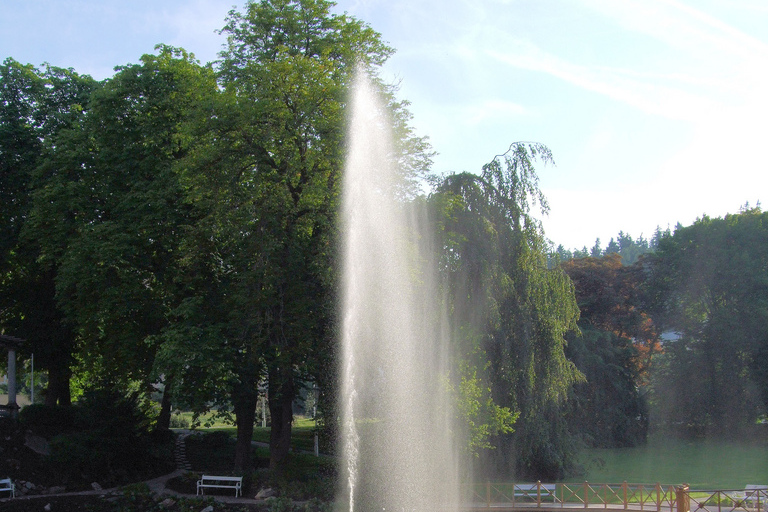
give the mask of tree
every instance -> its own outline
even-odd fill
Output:
[[[640,264],[624,267],[621,255],[615,253],[599,258],[585,258],[564,262],[563,268],[573,282],[580,311],[580,335],[570,335],[567,351],[568,356],[586,376],[586,382],[576,385],[573,403],[572,427],[580,433],[588,444],[601,447],[632,446],[645,441],[648,425],[648,415],[645,397],[651,362],[659,351],[659,336],[645,308],[643,291],[644,272]]]
[[[41,240],[41,259],[56,272],[55,286],[58,304],[78,336],[78,371],[91,381],[106,381],[125,390],[137,383],[143,391],[150,391],[157,375],[152,373],[156,348],[153,339],[166,324],[177,294],[177,254],[184,227],[194,222],[183,200],[183,191],[172,164],[183,156],[188,146],[179,129],[193,105],[203,102],[217,90],[212,70],[204,68],[183,50],[162,46],[159,55],[143,55],[141,64],[125,66],[90,96],[88,114],[79,124],[61,132],[37,171],[37,189],[27,236]]]
[[[279,476],[288,460],[293,404],[299,389],[307,381],[325,382],[332,368],[331,349],[333,317],[335,221],[345,144],[347,91],[358,64],[373,74],[392,52],[371,28],[350,16],[330,14],[331,2],[320,0],[247,2],[242,12],[231,10],[222,31],[228,38],[217,71],[222,90],[212,112],[202,115],[193,131],[198,142],[179,169],[200,219],[188,235],[183,262],[203,277],[188,286],[189,294],[175,310],[178,321],[164,332],[164,361],[183,361],[183,370],[207,382],[220,382],[230,393],[238,428],[237,468],[248,466],[259,380],[267,381],[271,419],[270,468]],[[410,182],[429,164],[428,145],[410,132],[405,104],[394,101],[393,93],[384,88],[400,135],[396,156]],[[218,348],[212,356],[210,343]]]
[[[6,329],[28,340],[27,350],[36,353],[39,366],[48,371],[48,387],[45,392],[46,403],[70,404],[69,381],[74,343],[74,335],[55,299],[56,270],[40,260],[40,239],[24,235],[30,221],[35,170],[42,160],[55,146],[54,140],[60,132],[76,124],[83,118],[90,94],[98,85],[88,76],[80,76],[72,70],[47,65],[42,71],[30,65],[22,65],[9,57],[0,68],[0,198],[4,206],[0,215],[0,294],[5,299],[0,314],[0,329]]]
[[[546,163],[552,162],[550,151],[542,145],[518,143],[511,146],[509,152],[496,158],[484,167],[481,176],[465,173],[445,177],[431,197],[436,213],[439,245],[442,249],[441,266],[451,298],[449,304],[454,336],[460,340],[459,353],[490,388],[493,401],[497,406],[519,414],[513,434],[499,431],[493,442],[500,450],[484,453],[483,466],[520,477],[555,478],[562,475],[572,453],[570,437],[561,414],[571,387],[581,376],[565,355],[565,334],[576,327],[578,312],[571,282],[560,268],[547,268],[547,247],[540,224],[529,212],[535,204],[546,212],[546,202],[538,187],[533,163],[538,157]]]
[[[768,410],[768,384],[765,361],[768,313],[768,283],[765,270],[768,266],[768,215],[756,208],[720,218],[703,217],[688,227],[678,226],[672,235],[663,236],[659,241],[658,249],[649,262],[650,280],[649,288],[655,292],[653,296],[654,313],[664,330],[678,332],[679,338],[665,343],[665,365],[656,376],[655,389],[656,411],[662,424],[682,427],[686,432],[736,436]]]

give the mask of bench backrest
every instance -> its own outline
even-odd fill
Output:
[[[12,480],[9,478],[5,478],[7,479],[0,479],[0,487],[5,488],[11,488],[13,485]]]
[[[225,476],[217,476],[203,475],[200,480],[206,481],[204,480],[218,481],[224,481],[241,482],[243,477]]]
[[[516,489],[528,491],[534,491],[538,489],[539,484],[534,483],[532,484],[515,484]],[[552,490],[556,490],[556,484],[540,484],[541,489]]]

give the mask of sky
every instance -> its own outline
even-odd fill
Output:
[[[399,97],[411,101],[412,123],[418,135],[428,136],[436,153],[433,169],[437,172],[478,171],[517,140],[540,142],[551,148],[556,166],[538,166],[539,184],[549,201],[550,213],[542,219],[547,237],[567,249],[591,248],[599,237],[602,248],[621,231],[633,237],[650,238],[655,230],[690,224],[703,215],[722,216],[766,198],[768,169],[765,156],[768,136],[768,1],[756,0],[339,0],[333,12],[353,15],[373,27],[397,51],[381,71],[386,81],[399,84]],[[0,57],[38,65],[45,62],[103,79],[112,75],[114,66],[135,63],[159,43],[183,47],[205,63],[216,59],[224,41],[215,31],[223,26],[228,10],[243,6],[243,0],[0,0]]]

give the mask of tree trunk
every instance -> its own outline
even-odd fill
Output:
[[[292,410],[295,393],[295,385],[292,370],[289,365],[269,369],[269,406],[271,417],[270,444],[270,469],[275,476],[281,476],[284,472],[288,462],[291,437],[291,430],[293,417]]]
[[[71,405],[70,382],[71,370],[66,365],[53,364],[48,369],[48,385],[45,394],[45,404],[51,406],[59,405],[66,406]]]
[[[242,383],[233,393],[233,402],[236,424],[237,434],[234,467],[235,471],[243,472],[248,470],[252,467],[251,450],[258,395],[258,391],[255,382],[252,382],[253,379],[247,379],[247,383]]]

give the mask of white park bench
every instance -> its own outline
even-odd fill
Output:
[[[552,498],[553,503],[557,502],[556,493],[556,484],[524,483],[519,484],[514,484],[514,497],[520,497],[529,498],[537,501],[539,497],[539,488],[540,490],[540,496],[542,500]]]
[[[768,505],[768,485],[760,485],[750,484],[745,486],[744,500],[745,504],[754,506],[755,508],[759,502],[762,508],[764,505]]]
[[[0,479],[0,492],[9,492],[11,497],[15,497],[15,485],[10,478]]]
[[[204,488],[214,488],[235,489],[235,497],[242,496],[242,477],[226,476],[219,476],[203,475],[197,483],[197,495],[204,494]]]

